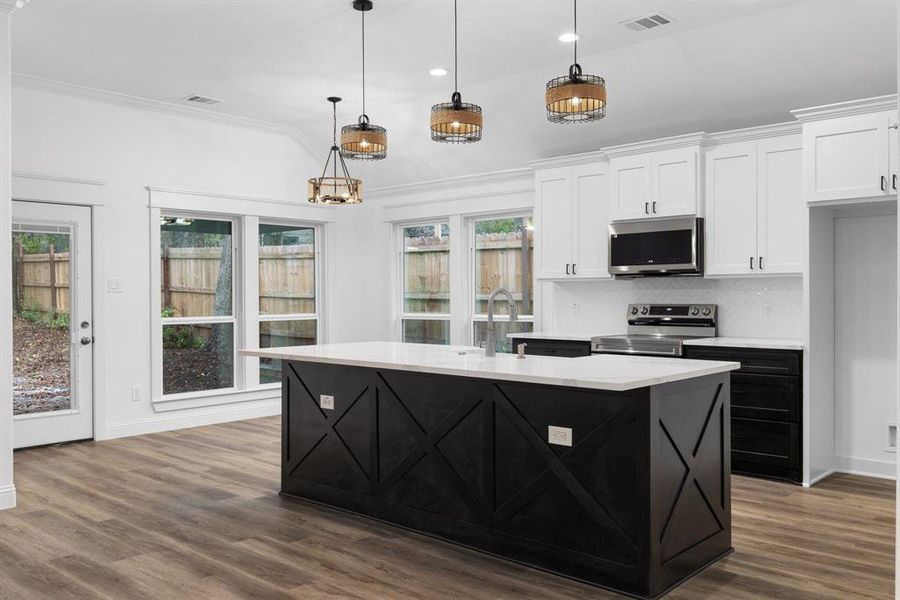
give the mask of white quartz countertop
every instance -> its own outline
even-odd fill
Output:
[[[511,333],[507,334],[507,338],[546,340],[577,341],[590,342],[592,338],[601,334],[589,334],[569,332],[525,332],[523,333]]]
[[[489,358],[485,356],[483,350],[462,346],[446,346],[392,342],[361,342],[292,347],[240,350],[243,355],[286,360],[313,362],[441,374],[580,388],[623,391],[736,370],[741,366],[736,362],[690,360],[678,358],[642,357],[619,355],[596,355],[574,358],[531,356],[521,359],[512,354],[501,353]]]
[[[704,338],[683,341],[685,345],[713,347],[726,347],[749,348],[796,350],[804,350],[804,344],[802,340],[790,339],[743,338],[739,337],[717,337],[713,338]]]

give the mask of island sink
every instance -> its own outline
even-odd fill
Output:
[[[731,551],[729,371],[739,368],[738,363],[603,355],[575,359],[531,356],[521,361],[510,355],[456,354],[467,348],[375,342],[242,351],[248,355],[282,359],[282,494],[343,509],[525,564],[640,598],[656,598]]]

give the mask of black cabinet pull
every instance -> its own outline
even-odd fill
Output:
[[[751,256],[750,259],[750,269],[753,270],[754,268],[753,263],[754,259],[755,258]]]
[[[897,174],[893,174],[892,177],[892,187],[895,191],[898,189],[897,186]]]
[[[760,256],[758,258],[758,266],[760,270],[762,270],[764,269],[763,264],[763,258],[764,257]]]
[[[572,265],[572,275],[575,275],[576,273],[576,265],[574,262]]]
[[[567,264],[566,267],[566,274],[569,275],[570,264]]]
[[[884,176],[880,176],[880,186],[882,192],[886,191],[886,179]]]
[[[645,202],[645,214],[649,214],[649,202]]]
[[[655,215],[657,212],[656,206],[657,202],[655,201],[654,201],[652,203],[652,211]]]

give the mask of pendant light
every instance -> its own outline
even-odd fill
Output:
[[[482,140],[483,123],[482,108],[476,104],[464,103],[458,90],[458,33],[457,0],[454,0],[454,90],[449,103],[434,104],[431,109],[430,127],[432,140],[437,142],[452,143],[470,143]]]
[[[545,100],[548,121],[555,123],[574,123],[594,121],[604,118],[606,113],[607,99],[604,79],[598,76],[583,74],[582,69],[577,60],[577,0],[573,0],[574,32],[574,60],[567,75],[550,80],[546,85]]]
[[[362,27],[362,111],[356,124],[344,126],[341,130],[341,152],[344,158],[362,160],[380,160],[386,158],[387,144],[387,137],[386,128],[371,124],[365,108],[365,13],[373,9],[373,2],[369,0],[353,0],[353,8],[361,13]]]
[[[308,202],[318,204],[357,204],[362,202],[362,182],[358,179],[351,178],[348,171],[337,142],[336,113],[336,104],[342,100],[338,97],[328,97],[327,100],[333,104],[333,144],[326,159],[325,167],[320,177],[310,179],[308,183]],[[332,176],[327,176],[329,163],[332,163]],[[342,175],[338,176],[338,167],[339,163]]]

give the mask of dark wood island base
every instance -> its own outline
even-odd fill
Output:
[[[729,373],[722,373],[621,392],[509,382],[498,380],[298,361],[283,363],[282,493],[358,513],[544,570],[640,598],[656,598],[731,551]]]

